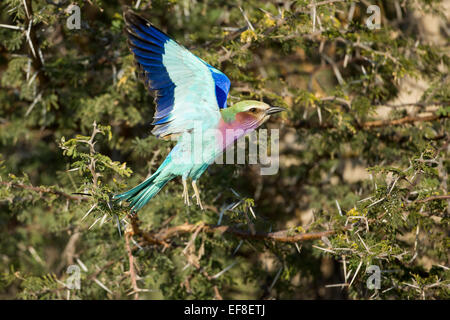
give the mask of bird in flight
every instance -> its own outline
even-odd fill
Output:
[[[113,196],[114,200],[128,202],[133,213],[137,212],[165,186],[169,181],[178,176],[182,178],[184,203],[190,206],[187,182],[188,178],[192,179],[192,184],[197,204],[203,209],[197,185],[197,181],[210,164],[235,140],[259,127],[273,114],[285,110],[280,107],[271,106],[263,102],[252,100],[241,101],[227,108],[227,98],[230,87],[230,81],[227,76],[195,55],[133,11],[124,11],[125,29],[128,39],[128,44],[147,87],[155,96],[156,109],[154,117],[152,133],[158,137],[177,139],[177,143],[155,173],[133,188],[123,193]]]

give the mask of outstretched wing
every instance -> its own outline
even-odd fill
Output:
[[[145,82],[149,89],[155,93],[156,110],[153,123],[155,127],[152,133],[159,137],[191,130],[201,123],[203,128],[207,128],[219,121],[220,117],[219,108],[227,108],[226,102],[230,86],[230,81],[226,75],[211,66],[171,39],[164,33],[130,10],[124,13],[129,46],[134,55],[138,65],[144,76]]]

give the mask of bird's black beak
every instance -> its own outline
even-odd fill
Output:
[[[270,108],[265,111],[266,115],[270,115],[284,111],[286,111],[286,109],[281,107],[273,106],[270,107]]]

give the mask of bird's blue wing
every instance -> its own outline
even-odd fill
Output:
[[[219,109],[228,107],[226,102],[231,82],[225,74],[211,66],[171,39],[164,33],[155,27],[149,22],[128,10],[124,15],[129,46],[144,77],[145,82],[149,89],[155,92],[156,110],[153,123],[155,127],[152,132],[157,136],[164,136],[197,128],[199,122],[204,129],[211,127],[219,121],[220,117]]]

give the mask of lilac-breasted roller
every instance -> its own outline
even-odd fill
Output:
[[[158,137],[177,137],[177,143],[155,173],[130,190],[114,196],[112,199],[129,202],[132,212],[137,212],[151,199],[172,179],[178,176],[182,176],[184,202],[189,205],[189,198],[186,179],[191,178],[197,204],[203,209],[196,181],[224,150],[237,139],[260,126],[273,114],[284,110],[283,108],[270,106],[263,102],[251,100],[239,102],[227,108],[227,98],[230,87],[230,81],[226,75],[193,54],[143,18],[129,10],[124,15],[129,47],[144,78],[147,88],[154,93],[156,108],[152,133]]]

